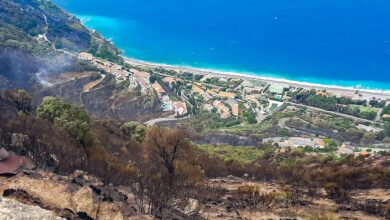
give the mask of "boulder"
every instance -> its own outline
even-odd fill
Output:
[[[43,209],[38,206],[29,205],[23,204],[15,200],[0,197],[0,213],[1,219],[39,219],[62,220],[63,218],[58,217],[54,212]]]
[[[3,148],[0,148],[0,161],[2,161],[6,159],[10,156],[10,153]]]
[[[119,206],[113,203],[102,202],[101,204],[100,202],[97,218],[97,220],[123,220],[124,218],[124,217]]]
[[[72,202],[75,210],[79,213],[83,212],[87,214],[89,216],[94,219],[97,217],[98,203],[97,199],[94,193],[91,188],[90,188],[85,187],[81,188],[73,194],[72,198]]]

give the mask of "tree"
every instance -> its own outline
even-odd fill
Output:
[[[149,77],[149,81],[152,83],[155,83],[157,81],[157,77],[153,75]]]
[[[92,140],[93,135],[91,131],[91,119],[89,115],[83,107],[76,106],[66,103],[62,101],[57,98],[51,97],[45,97],[42,103],[38,106],[37,111],[37,116],[54,124],[56,127],[64,130],[77,140],[85,147],[88,141]]]
[[[28,113],[31,112],[31,102],[32,98],[30,94],[24,90],[20,89],[15,90],[13,89],[7,89],[9,90],[5,90],[4,95],[6,97],[17,105],[18,109],[24,113]]]
[[[184,131],[180,130],[173,130],[165,128],[159,127],[152,127],[146,134],[144,142],[144,145],[147,149],[152,160],[158,163],[158,165],[163,166],[168,174],[171,178],[175,176],[175,162],[178,158],[181,153],[189,148],[189,143],[187,139],[186,140],[187,135]]]
[[[145,134],[146,126],[145,126],[138,122],[132,121],[131,121],[123,124],[120,128],[121,131],[132,140],[139,141],[137,142],[142,142],[144,138]]]
[[[146,195],[149,201],[149,212],[157,217],[161,217],[164,210],[181,207],[186,204],[190,195],[190,190],[194,187],[196,183],[202,180],[203,174],[198,166],[187,162],[186,155],[189,155],[190,147],[187,137],[187,133],[182,130],[176,130],[158,127],[153,127],[147,130],[143,144],[148,153],[146,163],[147,168],[141,171],[141,180],[137,181],[138,188],[143,188],[145,193],[137,192],[141,195]]]

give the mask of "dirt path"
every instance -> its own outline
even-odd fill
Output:
[[[175,121],[180,120],[186,119],[190,117],[191,116],[189,116],[182,118],[175,118],[173,115],[171,116],[161,118],[153,119],[146,122],[145,121],[145,125],[150,126],[156,125],[157,124],[161,122]]]
[[[100,74],[101,78],[99,78],[99,79],[89,83],[85,85],[84,84],[83,91],[84,92],[89,92],[103,81],[106,77],[106,75],[102,74]]]

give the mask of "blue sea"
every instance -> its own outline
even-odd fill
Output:
[[[124,55],[130,58],[159,63],[250,74],[323,84],[375,89],[390,89],[390,1],[385,0],[216,0],[59,0],[53,0],[58,4],[73,14],[77,15],[87,26],[100,32],[107,38],[112,39],[115,44],[124,51]]]

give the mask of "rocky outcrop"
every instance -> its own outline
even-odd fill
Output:
[[[120,220],[129,218],[129,217],[138,215],[136,208],[132,206],[132,202],[128,200],[128,196],[116,187],[110,186],[104,186],[100,180],[81,171],[77,171],[73,174],[68,176],[62,176],[47,172],[41,171],[36,171],[30,175],[21,174],[8,178],[4,177],[0,177],[0,193],[5,197],[11,199],[15,199],[26,204],[33,205],[37,205],[45,209],[53,211],[59,216],[71,219],[79,218],[84,219]]]
[[[43,209],[38,206],[28,205],[22,203],[17,201],[17,200],[0,197],[0,215],[2,219],[38,219],[55,220],[59,220],[64,219],[59,217],[54,213],[54,212]]]

